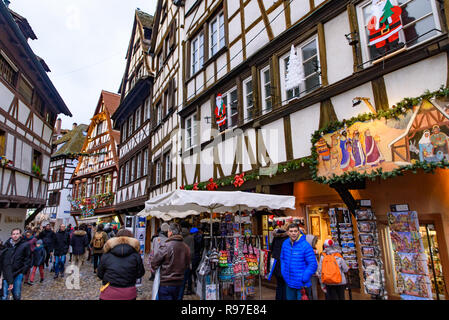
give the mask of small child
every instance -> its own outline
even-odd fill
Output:
[[[43,246],[43,242],[42,240],[38,240],[36,244],[36,247],[32,254],[32,266],[33,266],[30,279],[30,283],[32,286],[35,277],[36,271],[39,267],[40,279],[41,284],[44,280],[44,265],[46,256],[46,252]]]

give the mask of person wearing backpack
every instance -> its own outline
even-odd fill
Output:
[[[333,240],[327,239],[324,243],[324,250],[321,255],[317,273],[319,279],[322,287],[326,294],[326,300],[345,300],[345,289],[347,282],[345,274],[350,269],[342,256],[340,248],[334,244]]]
[[[105,244],[108,240],[108,236],[107,235],[104,231],[104,227],[102,224],[98,225],[97,230],[93,236],[91,241],[91,245],[93,249],[93,253],[94,273],[98,272],[97,271],[97,268],[100,262],[102,254],[103,254],[103,248]]]

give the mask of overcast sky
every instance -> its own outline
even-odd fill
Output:
[[[117,92],[123,75],[126,61],[125,57],[132,30],[135,9],[139,8],[143,11],[153,15],[155,11],[157,0],[11,0],[10,8],[27,19],[39,39],[28,41],[34,52],[45,60],[51,71],[48,75],[74,117],[61,116],[63,128],[71,129],[73,122],[89,124],[92,117],[102,89],[113,92]]]

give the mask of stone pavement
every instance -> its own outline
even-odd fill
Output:
[[[80,278],[79,289],[68,289],[66,285],[67,277],[71,275],[66,273],[64,278],[53,279],[55,273],[51,273],[49,269],[45,268],[45,275],[44,282],[40,283],[40,278],[38,270],[36,273],[33,286],[23,284],[22,291],[22,300],[99,300],[101,281],[93,271],[93,266],[92,261],[86,261],[80,270]],[[153,282],[148,280],[150,275],[148,269],[142,281],[142,286],[138,288],[138,295],[137,300],[151,300],[151,294]],[[194,295],[184,296],[184,300],[199,300],[198,296]],[[67,258],[66,269],[70,265]],[[146,270],[148,267],[145,263]]]

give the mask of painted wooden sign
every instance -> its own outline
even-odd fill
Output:
[[[431,101],[425,100],[419,105],[396,118],[387,119],[383,118],[373,120],[356,122],[349,126],[324,135],[314,144],[318,155],[317,177],[329,178],[342,175],[348,172],[356,171],[362,174],[369,174],[381,168],[383,172],[389,172],[404,166],[412,165],[423,162],[434,163],[449,161],[449,119],[447,102],[435,100]]]

